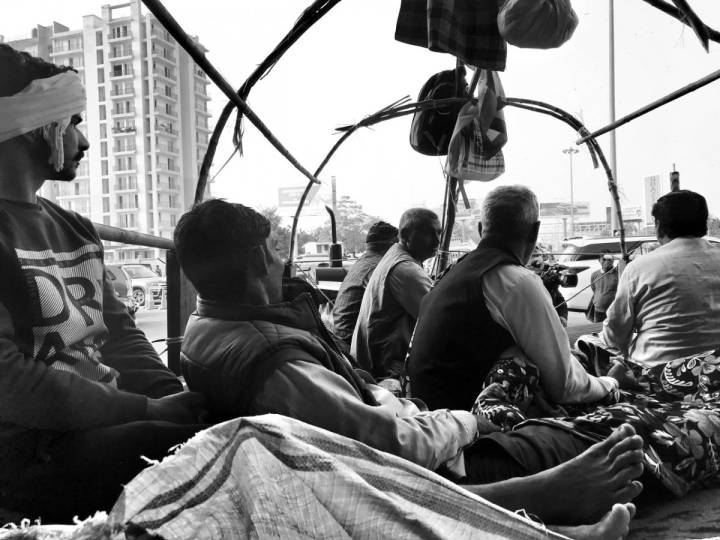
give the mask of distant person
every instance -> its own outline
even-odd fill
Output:
[[[524,186],[502,186],[492,190],[482,203],[481,240],[477,248],[468,254],[440,279],[423,301],[408,358],[411,394],[421,399],[432,409],[448,408],[470,410],[481,391],[487,375],[500,359],[519,358],[536,367],[545,396],[554,403],[591,403],[613,395],[619,386],[613,378],[590,376],[571,352],[567,334],[540,277],[526,266],[534,249],[540,224],[538,202],[533,192]]]
[[[372,274],[379,262],[390,247],[398,241],[398,229],[383,221],[378,221],[371,226],[366,237],[366,251],[352,266],[342,283],[335,301],[332,313],[334,332],[346,347],[345,353],[349,353],[354,329],[356,324],[364,292]]]
[[[643,365],[654,365],[716,349],[720,344],[720,249],[702,238],[707,234],[708,207],[705,198],[700,194],[687,190],[679,190],[660,197],[652,208],[656,232],[660,247],[628,264],[620,278],[614,302],[609,307],[602,334],[605,343],[627,354],[631,360]]]
[[[399,227],[399,242],[388,250],[376,268],[365,290],[352,340],[351,353],[356,359],[359,367],[371,373],[385,387],[395,393],[401,393],[401,379],[404,373],[404,361],[422,300],[432,286],[432,281],[421,265],[425,260],[434,256],[439,245],[441,226],[436,213],[423,208],[415,208],[405,211],[401,217]]]
[[[204,412],[202,395],[183,391],[180,381],[163,363],[116,296],[105,274],[102,243],[90,220],[36,195],[47,180],[70,182],[76,178],[77,169],[90,145],[78,127],[86,103],[81,77],[70,68],[57,66],[0,43],[0,172],[0,507],[46,523],[71,523],[73,516],[85,517],[99,510],[110,510],[125,484],[147,466],[142,456],[157,460],[203,427],[198,420]]]
[[[155,268],[155,272],[158,276],[162,277],[162,271],[159,265],[156,265]]]
[[[606,314],[610,305],[614,300],[618,284],[618,271],[614,264],[615,260],[610,252],[606,251],[599,258],[601,268],[591,274],[591,288],[593,295],[588,315],[588,319],[593,322],[603,322],[606,318]]]

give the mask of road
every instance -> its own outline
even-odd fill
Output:
[[[152,342],[156,340],[167,338],[167,321],[166,323],[167,312],[165,309],[161,310],[152,310],[140,309],[136,314],[136,326],[143,331],[148,339]],[[166,346],[164,341],[153,343],[153,345],[159,354],[165,352]],[[164,362],[167,362],[167,356],[163,353],[161,357]]]

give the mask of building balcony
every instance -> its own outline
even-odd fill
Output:
[[[160,98],[165,99],[174,103],[177,103],[178,98],[178,94],[172,93],[169,95],[157,89],[153,90],[153,95]]]
[[[175,66],[176,64],[176,59],[173,55],[167,56],[157,51],[151,53],[151,55],[152,59],[156,59],[164,62],[170,65]]]
[[[72,49],[54,50],[49,54],[50,58],[55,58],[63,56],[82,53],[84,49],[80,46]]]
[[[134,109],[130,111],[120,111],[112,110],[111,109],[110,114],[113,119],[117,118],[130,117],[134,117],[135,115],[135,111]]]
[[[111,60],[131,60],[133,57],[132,51],[124,51],[114,55],[111,53],[108,58]]]
[[[124,187],[116,184],[114,187],[114,192],[118,194],[125,193],[133,193],[137,192],[137,186],[129,187],[126,186]]]
[[[116,36],[111,33],[106,36],[108,44],[109,43],[114,43],[119,42],[125,40],[131,40],[133,36],[132,37],[132,32],[128,31],[126,35]]]
[[[212,129],[207,126],[205,126],[198,124],[196,127],[197,130],[201,132],[207,133],[211,133],[212,131]]]
[[[127,127],[112,127],[112,133],[117,134],[122,134],[135,133],[136,131],[136,127],[134,126],[129,126]]]
[[[213,115],[205,108],[201,108],[196,105],[195,110],[198,114],[208,117],[210,117]]]
[[[136,167],[134,166],[131,168],[114,168],[112,172],[116,174],[131,173],[136,173],[137,171]]]
[[[129,148],[126,147],[122,148],[114,148],[112,152],[116,155],[120,155],[133,154],[136,152],[136,148]]]
[[[163,146],[158,145],[157,147],[156,145],[156,151],[174,155],[178,155],[179,154],[179,150],[175,147]]]
[[[155,127],[155,132],[159,132],[160,133],[170,135],[177,138],[179,136],[179,132],[167,126],[167,125],[160,124]]]
[[[176,111],[169,113],[163,108],[158,107],[154,111],[155,115],[160,116],[162,116],[173,120],[177,120],[178,116]]]
[[[156,28],[152,30],[150,34],[152,38],[157,39],[165,43],[174,47],[175,42],[171,35],[163,29]]]
[[[132,78],[134,74],[131,70],[130,72],[122,73],[118,73],[110,72],[109,79],[112,80],[117,80],[129,78]]]
[[[171,166],[160,164],[156,164],[156,170],[162,172],[171,172],[176,173],[180,172],[180,167],[176,165]]]
[[[166,80],[171,82],[174,83],[177,81],[177,77],[174,75],[166,75],[165,73],[158,70],[153,70],[152,73],[155,78],[158,78]]]
[[[132,88],[127,89],[123,88],[123,89],[117,91],[113,90],[111,90],[110,95],[112,98],[122,98],[133,97],[134,95],[134,88],[130,87]]]

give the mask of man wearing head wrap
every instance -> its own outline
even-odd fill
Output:
[[[74,515],[86,516],[97,510],[108,510],[125,484],[146,465],[139,457],[159,458],[200,429],[197,418],[202,411],[202,397],[183,391],[176,377],[163,365],[150,343],[136,326],[104,277],[103,246],[91,222],[36,195],[46,180],[72,181],[89,143],[78,128],[85,105],[85,92],[79,76],[69,68],[63,68],[0,44],[0,181],[0,439],[0,507],[51,522],[70,522]]]
[[[342,283],[335,301],[333,311],[333,323],[335,335],[339,338],[346,347],[346,354],[350,349],[353,332],[357,321],[364,292],[375,268],[389,248],[398,241],[398,229],[382,220],[371,225],[366,238],[367,249],[351,268]]]

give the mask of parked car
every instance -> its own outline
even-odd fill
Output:
[[[588,307],[593,294],[590,284],[592,274],[600,268],[599,256],[607,251],[619,261],[621,256],[619,237],[597,237],[595,238],[585,238],[569,239],[564,242],[564,251],[558,258],[558,262],[577,273],[578,281],[575,287],[562,288],[561,292],[567,301],[568,309],[575,311],[585,311]],[[631,260],[656,249],[659,245],[655,236],[638,236],[636,237],[626,237],[626,247]],[[720,245],[720,239],[713,237],[706,237],[710,242]]]
[[[112,264],[105,267],[115,273],[121,273],[130,281],[133,299],[139,307],[161,306],[166,294],[166,280],[158,275],[146,265],[142,264]]]
[[[132,293],[132,285],[131,281],[124,272],[122,272],[119,268],[108,265],[106,268],[107,277],[111,284],[116,295],[127,308],[130,315],[134,317],[138,307]]]

